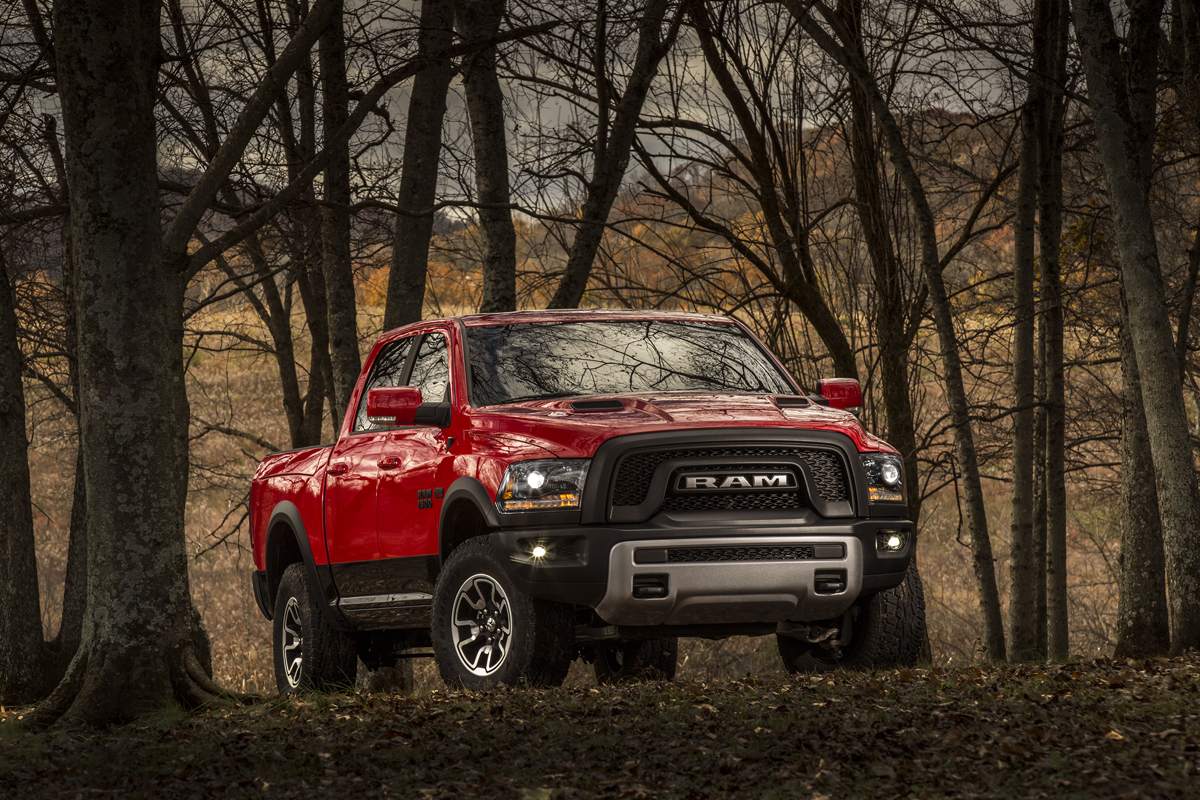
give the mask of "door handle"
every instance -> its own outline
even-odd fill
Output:
[[[378,461],[378,467],[382,469],[392,469],[397,468],[400,464],[400,457],[392,456],[390,457],[385,457]]]
[[[345,463],[337,463],[329,466],[328,471],[327,469],[328,474],[336,476],[341,475],[347,472],[347,467]]]

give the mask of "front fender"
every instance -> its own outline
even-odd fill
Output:
[[[340,611],[332,605],[338,596],[329,565],[317,565],[313,557],[306,528],[298,508],[290,501],[284,500],[275,505],[270,517],[266,547],[266,602],[269,608],[273,609],[280,581],[287,566],[299,559],[305,566],[310,586],[316,590],[315,596],[322,613],[330,623],[340,630],[352,630]]]

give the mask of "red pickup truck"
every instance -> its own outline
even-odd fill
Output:
[[[903,463],[894,449],[865,430],[850,410],[862,403],[856,380],[825,379],[819,395],[807,395],[756,337],[736,320],[703,314],[590,310],[479,315],[422,322],[383,334],[366,361],[335,444],[271,454],[257,468],[251,491],[254,596],[272,621],[275,671],[281,693],[351,682],[358,657],[373,669],[431,647],[442,677],[452,685],[559,684],[575,657],[590,660],[600,681],[675,675],[678,636],[774,635],[787,670],[914,664],[924,635],[924,601],[912,556],[914,525],[907,520]]]

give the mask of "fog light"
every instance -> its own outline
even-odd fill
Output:
[[[876,542],[877,552],[894,553],[902,551],[905,547],[907,543],[907,536],[904,532],[896,531],[878,531],[876,537]]]
[[[547,553],[547,549],[541,545],[536,545],[532,548],[531,553],[532,557],[536,559],[540,559],[545,557]]]

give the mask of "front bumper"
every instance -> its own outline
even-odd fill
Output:
[[[859,596],[894,587],[902,581],[912,554],[913,523],[903,520],[825,520],[811,511],[722,514],[710,512],[661,513],[646,523],[626,526],[602,525],[506,530],[493,534],[506,554],[510,576],[529,596],[591,607],[609,625],[687,625],[826,620],[841,616]],[[909,542],[900,552],[885,554],[875,552],[878,531],[901,531]],[[534,548],[544,548],[545,556],[533,557]]]

